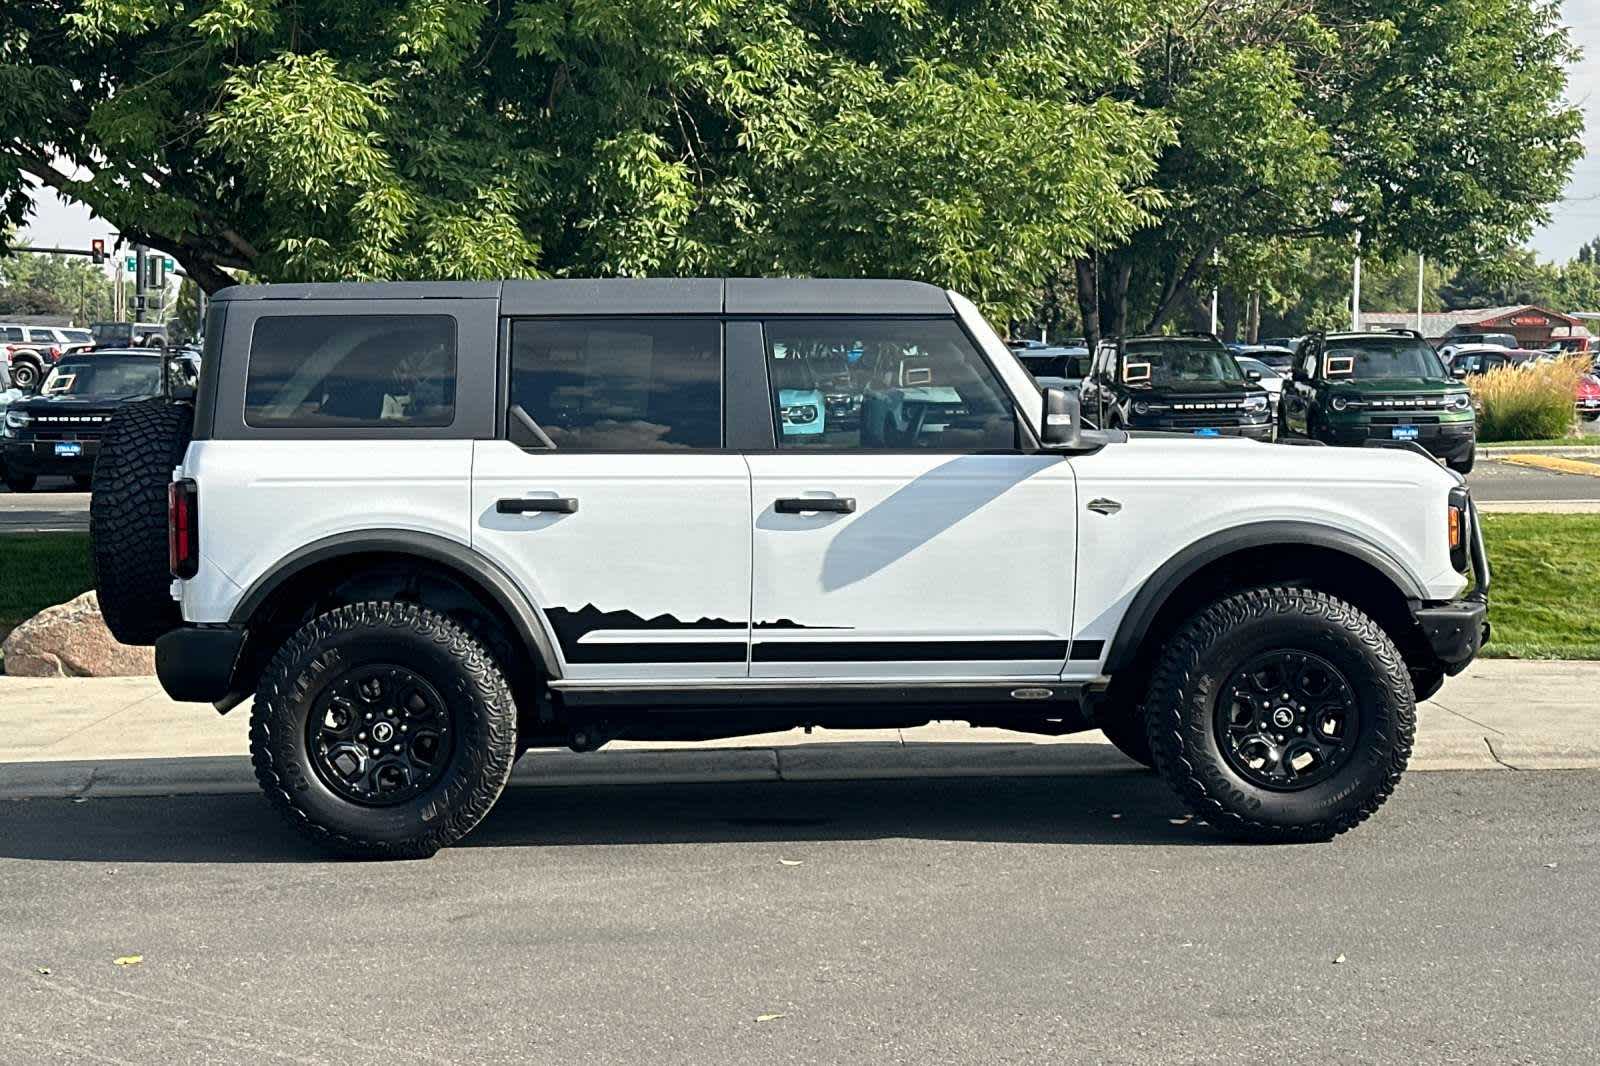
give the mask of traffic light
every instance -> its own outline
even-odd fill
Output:
[[[98,238],[91,241],[91,253],[92,259],[95,264],[103,264],[106,258],[106,241]]]
[[[165,283],[165,261],[159,256],[147,255],[145,259],[146,278],[145,285],[147,289],[154,289],[161,288]]]

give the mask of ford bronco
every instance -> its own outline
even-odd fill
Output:
[[[1141,439],[1084,425],[1074,393],[1039,387],[966,298],[926,284],[892,281],[709,279],[273,285],[222,290],[208,309],[205,359],[194,399],[131,403],[113,419],[96,467],[91,519],[101,608],[120,640],[155,644],[159,679],[173,698],[230,709],[253,696],[250,735],[255,772],[269,799],[314,839],[360,856],[426,856],[470,832],[497,800],[520,753],[533,746],[593,749],[613,739],[715,739],[801,726],[906,728],[940,718],[1056,735],[1100,727],[1131,758],[1154,767],[1209,824],[1239,837],[1326,839],[1365,820],[1390,796],[1411,752],[1416,703],[1474,658],[1484,638],[1490,575],[1471,499],[1461,480],[1409,446],[1348,450],[1172,436]]]

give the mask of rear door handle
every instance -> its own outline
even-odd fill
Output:
[[[811,512],[852,513],[856,510],[856,502],[854,498],[827,497],[806,497],[802,498],[780,498],[775,501],[775,512],[783,514],[799,514]]]
[[[576,498],[569,497],[557,498],[502,498],[497,501],[496,511],[501,514],[519,514],[533,512],[543,512],[569,514],[577,513],[579,502]]]

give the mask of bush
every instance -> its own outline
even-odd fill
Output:
[[[1469,383],[1478,409],[1477,433],[1479,441],[1540,440],[1565,438],[1574,424],[1574,405],[1577,383],[1588,368],[1583,358],[1543,362],[1524,368],[1506,367],[1472,378]]]

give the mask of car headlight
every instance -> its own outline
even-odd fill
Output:
[[[1342,396],[1334,396],[1330,401],[1331,408],[1336,411],[1345,411],[1349,405],[1348,399]]]
[[[1463,411],[1469,409],[1472,405],[1471,395],[1468,392],[1451,395],[1450,400],[1451,406],[1456,410]]]
[[[5,418],[5,427],[15,430],[24,428],[31,423],[31,415],[25,411],[7,411]]]
[[[1264,395],[1254,395],[1246,398],[1244,402],[1244,410],[1253,413],[1264,413],[1268,408],[1268,396]]]

